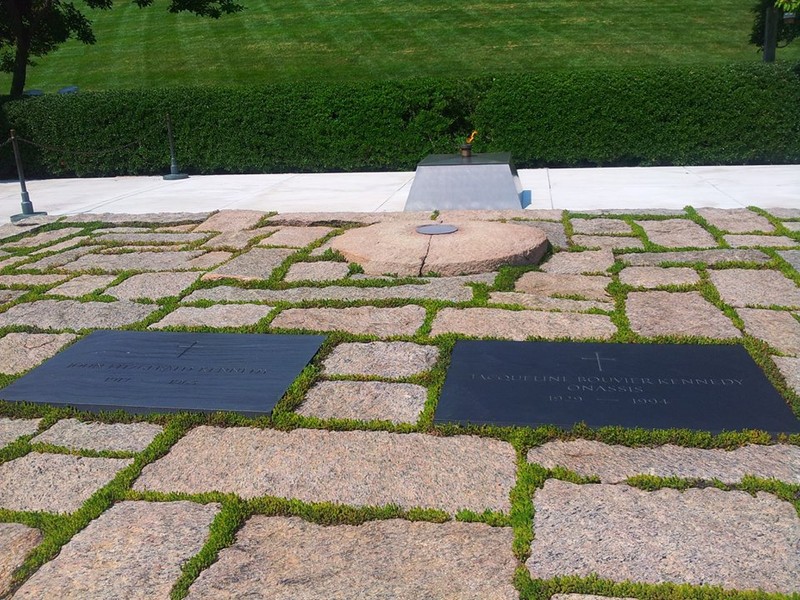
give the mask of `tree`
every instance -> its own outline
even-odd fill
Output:
[[[11,96],[17,97],[23,94],[28,66],[35,65],[33,58],[45,56],[70,38],[77,39],[86,44],[92,44],[96,42],[91,23],[74,3],[63,0],[0,0],[0,70],[12,73]],[[240,11],[244,8],[233,0],[170,0],[169,12],[190,12],[200,16],[215,18]],[[113,0],[83,0],[87,7],[97,9],[112,9]],[[154,0],[134,0],[139,7],[150,6]]]
[[[796,37],[800,34],[800,22],[796,19],[792,22],[783,19],[786,12],[800,10],[800,0],[758,0],[751,11],[754,15],[754,22],[750,38],[750,42],[758,47],[763,53],[765,63],[774,61],[776,48],[786,46]]]

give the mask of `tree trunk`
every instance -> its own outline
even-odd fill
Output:
[[[21,97],[23,93],[25,85],[30,46],[30,38],[26,31],[26,35],[18,36],[15,55],[15,60],[10,93],[11,97]]]
[[[769,6],[766,10],[764,26],[764,35],[763,58],[763,62],[774,62],[776,54],[778,21],[780,17],[780,10],[774,6]]]

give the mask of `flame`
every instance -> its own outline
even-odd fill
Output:
[[[467,144],[471,144],[478,133],[478,131],[477,130],[473,130],[471,134],[467,137],[466,142]]]

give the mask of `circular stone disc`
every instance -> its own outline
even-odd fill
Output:
[[[454,233],[459,230],[456,226],[447,224],[432,224],[428,225],[423,225],[416,228],[417,233],[428,235],[438,235]]]

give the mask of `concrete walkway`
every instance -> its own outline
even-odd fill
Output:
[[[453,338],[635,344],[724,344],[753,358],[750,368],[766,373],[788,428],[800,394],[800,210],[794,201],[762,209],[653,210],[669,196],[651,179],[638,186],[638,214],[576,215],[548,207],[523,210],[426,213],[385,212],[400,196],[410,174],[358,176],[237,176],[166,183],[156,179],[104,180],[105,200],[82,196],[94,182],[42,182],[40,208],[70,214],[27,227],[0,224],[0,389],[95,330],[211,332],[327,336],[320,351],[268,418],[169,414],[134,418],[118,413],[99,415],[0,400],[0,598],[242,598],[325,599],[589,600],[589,593],[648,600],[675,596],[677,583],[683,598],[720,596],[742,600],[758,589],[787,600],[800,594],[800,497],[800,437],[741,431],[721,436],[666,429],[520,427],[515,430],[441,425],[446,372],[453,368]],[[354,228],[372,223],[431,223],[438,220],[500,221],[503,227],[544,231],[554,251],[537,268],[506,270],[496,263],[464,275],[394,278],[352,265],[331,249]],[[137,369],[181,373],[168,382],[195,398],[198,384],[188,372],[232,371],[235,377],[247,369],[175,364],[196,342],[135,364],[126,358],[74,363],[67,368],[109,373],[97,386],[104,401],[123,391]],[[660,390],[675,379],[651,381],[621,370],[609,385],[599,361],[585,396],[549,396],[547,401],[596,403],[601,392],[648,416],[667,406]],[[272,178],[274,193],[295,194],[291,213],[210,209],[257,201],[255,182]],[[336,180],[340,210],[365,207],[345,198],[369,178],[374,184],[366,212],[321,212]],[[767,410],[761,394],[751,394],[742,410],[706,412],[745,419],[748,427]],[[715,202],[738,189],[717,178]],[[575,373],[542,373],[531,364],[530,377],[573,378]],[[63,400],[68,389],[49,382],[44,387]],[[218,195],[198,191],[206,181],[216,182]],[[608,199],[616,183],[599,186],[593,183]],[[45,196],[71,197],[48,207]],[[504,365],[487,378],[507,378]],[[798,172],[786,167],[786,187]],[[680,173],[656,170],[668,181]],[[86,396],[75,384],[71,398]],[[173,189],[180,200],[166,205]]]
[[[130,177],[42,180],[27,182],[30,196],[36,210],[58,215],[106,212],[140,214],[144,213],[241,209],[284,212],[398,211],[403,210],[414,176],[414,172],[387,172],[383,173],[231,175],[193,176],[187,180],[165,181],[160,177]],[[519,173],[523,189],[531,191],[531,209],[555,208],[572,210],[619,209],[680,209],[688,205],[699,207],[738,208],[755,205],[763,208],[800,207],[800,165],[769,166],[548,169],[522,169]],[[10,216],[20,212],[20,192],[18,182],[0,182],[0,222],[7,222]]]

